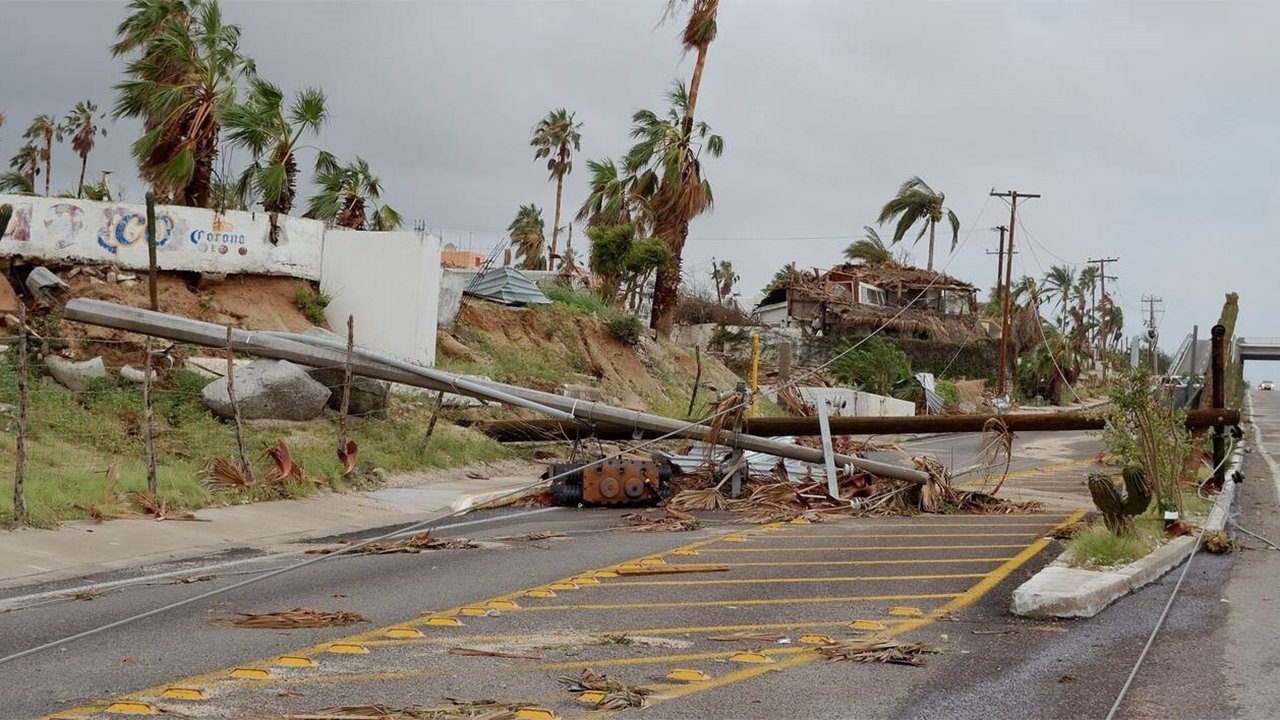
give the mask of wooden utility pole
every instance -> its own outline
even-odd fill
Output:
[[[1099,330],[1100,340],[1098,344],[1104,379],[1105,380],[1107,372],[1106,354],[1108,349],[1109,339],[1109,328],[1108,323],[1109,317],[1100,319],[1100,326]],[[1103,258],[1091,258],[1086,261],[1090,264],[1097,264],[1099,268],[1099,280],[1101,287],[1102,302],[1106,305],[1107,299],[1105,284],[1107,279],[1106,264],[1118,262],[1119,257],[1105,257]],[[1110,279],[1116,279],[1113,275]],[[1095,299],[1095,311],[1097,306]]]
[[[1158,374],[1157,349],[1157,342],[1158,334],[1156,329],[1155,312],[1157,304],[1163,302],[1162,298],[1147,295],[1142,297],[1142,302],[1148,306],[1147,335],[1149,350],[1151,371],[1153,375]]]
[[[149,267],[148,282],[150,307],[151,311],[158,311],[157,278],[158,271],[156,233],[155,199],[153,192],[149,191],[145,194],[146,210],[146,235],[148,250],[148,259]]]
[[[1003,299],[999,372],[997,388],[997,395],[1004,395],[1006,391],[1006,376],[1010,363],[1008,344],[1011,321],[1011,293],[1012,257],[1014,253],[1014,239],[1017,222],[1016,214],[1018,198],[1040,198],[1040,194],[1024,193],[1013,190],[998,192],[992,190],[990,196],[1010,199],[1011,212],[1008,230],[1008,242],[1006,256],[1006,268],[1004,282],[1004,295]]]
[[[997,269],[996,300],[1003,308],[1004,280],[1005,235],[1008,228],[1005,226],[996,226],[993,230],[999,231],[1000,237],[998,250],[995,254],[987,250],[986,255],[997,255]]]

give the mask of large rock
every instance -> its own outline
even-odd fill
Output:
[[[348,408],[348,414],[355,416],[385,416],[389,398],[389,384],[363,376],[353,376]],[[345,371],[342,367],[311,368],[307,372],[312,379],[326,387],[329,392],[327,404],[331,409],[341,410],[342,397],[345,378]]]
[[[302,421],[314,419],[322,413],[331,393],[328,388],[312,379],[302,367],[283,360],[256,360],[235,373],[236,394],[242,419],[265,419]],[[227,390],[227,378],[220,378],[206,385],[202,391],[203,402],[216,414],[225,418],[233,417],[234,413]]]
[[[44,361],[49,373],[57,382],[65,387],[74,391],[81,391],[87,389],[93,382],[101,380],[108,380],[109,376],[102,358],[96,357],[86,361],[78,362],[53,354],[45,356]]]

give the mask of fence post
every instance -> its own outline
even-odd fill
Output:
[[[152,389],[153,375],[152,339],[148,334],[144,347],[145,358],[143,390],[147,485],[149,494],[155,499],[158,495],[158,487],[154,438],[153,415],[153,394]]]
[[[18,402],[14,499],[15,514],[20,519],[25,519],[27,514],[25,499],[26,435],[28,404],[28,391],[27,382],[28,372],[27,331],[25,306],[19,299],[18,306],[19,327],[18,332],[18,356],[17,379]],[[6,282],[1,277],[0,282]]]
[[[1225,356],[1225,339],[1226,329],[1222,324],[1214,325],[1211,331],[1211,397],[1213,409],[1219,411],[1225,408]],[[1211,485],[1220,490],[1223,486],[1225,478],[1225,425],[1220,422],[1213,426],[1212,445],[1214,474]]]
[[[354,342],[353,315],[349,315],[347,325],[347,343],[344,370],[344,379],[340,410],[339,425],[338,452],[340,457],[344,457],[347,452],[347,420],[353,376],[352,369]]]
[[[254,475],[243,433],[243,428],[238,400],[235,392],[234,379],[234,353],[232,347],[232,328],[228,325],[227,330],[226,352],[227,360],[227,368],[226,372],[229,401],[232,407],[235,426],[237,444],[242,467],[247,479],[252,484],[255,480]]]

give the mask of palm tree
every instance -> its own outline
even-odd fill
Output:
[[[12,157],[9,162],[10,171],[0,177],[0,188],[7,192],[22,194],[35,194],[35,181],[40,172],[41,158],[40,150],[33,144],[27,143],[20,148],[17,154]]]
[[[691,1],[692,6],[681,34],[681,42],[685,52],[694,51],[696,56],[692,77],[689,84],[688,99],[683,108],[683,131],[687,136],[693,132],[696,106],[708,49],[717,34],[717,18],[719,0],[668,0],[663,16],[663,20],[676,16],[681,5]]]
[[[106,129],[99,124],[105,119],[105,113],[99,114],[96,104],[88,100],[77,103],[71,112],[65,117],[62,128],[63,132],[70,135],[72,147],[81,159],[81,169],[77,186],[77,197],[82,197],[88,156],[94,147],[98,135],[106,136]]]
[[[222,119],[228,131],[228,140],[234,145],[249,149],[254,159],[243,180],[261,196],[264,211],[286,214],[292,209],[296,195],[297,161],[295,154],[305,133],[317,134],[328,118],[325,94],[319,88],[304,88],[296,93],[287,110],[284,104],[285,96],[279,87],[262,78],[255,77],[250,80],[246,100],[227,109]]]
[[[870,266],[883,265],[896,265],[889,248],[880,237],[875,229],[869,226],[864,226],[864,237],[856,240],[844,249],[843,254],[846,259],[852,261],[859,261],[864,265]]]
[[[143,119],[144,132],[131,147],[141,175],[157,193],[179,204],[207,207],[223,112],[234,104],[237,78],[243,73],[253,74],[253,62],[241,56],[239,49],[240,28],[223,22],[218,0],[191,0],[177,3],[170,0],[135,0],[135,13],[117,28],[120,39],[113,49],[122,54],[140,48],[141,54],[126,65],[127,80],[114,86],[118,92],[114,116]],[[165,18],[157,14],[164,7],[177,11]]]
[[[547,165],[551,179],[556,181],[556,195],[550,254],[553,260],[557,255],[563,184],[565,176],[572,171],[571,151],[579,151],[581,137],[579,131],[583,123],[575,123],[575,114],[563,108],[552,111],[534,128],[530,144],[535,150],[535,159],[548,158]]]
[[[360,230],[389,231],[399,228],[403,222],[401,215],[388,205],[378,206],[376,201],[381,198],[382,188],[380,181],[372,172],[367,161],[359,156],[345,165],[339,165],[334,156],[326,152],[319,152],[313,182],[319,187],[319,192],[310,198],[305,217],[324,220],[338,226]],[[372,214],[367,213],[369,206],[373,206]]]
[[[713,268],[711,274],[719,304],[723,305],[726,298],[732,296],[734,285],[742,278],[734,271],[730,261],[713,262]]]
[[[1074,267],[1066,265],[1053,265],[1046,274],[1045,279],[1046,287],[1058,294],[1059,299],[1058,306],[1060,314],[1059,328],[1065,331],[1068,315],[1070,295],[1076,284],[1076,271]]]
[[[958,243],[959,221],[955,213],[944,205],[946,195],[935,191],[919,177],[915,175],[901,185],[896,196],[887,202],[883,207],[877,221],[880,225],[894,218],[898,219],[891,243],[895,244],[902,241],[908,230],[920,220],[925,220],[914,242],[919,242],[927,230],[929,236],[929,251],[927,269],[933,271],[936,225],[946,217],[951,227],[953,236],[951,246],[953,251]]]
[[[54,142],[61,142],[63,138],[62,128],[50,114],[36,116],[22,136],[37,148],[40,163],[44,165],[45,183],[45,196],[50,196],[52,146]]]
[[[655,283],[653,307],[650,326],[667,336],[674,322],[683,251],[691,220],[713,208],[712,188],[702,175],[701,157],[703,150],[713,157],[719,157],[723,149],[723,138],[713,134],[706,122],[698,122],[686,128],[685,120],[689,104],[689,96],[682,82],[677,82],[668,94],[670,105],[666,118],[662,118],[650,110],[640,110],[633,114],[631,136],[637,140],[626,156],[625,171],[635,177],[631,192],[645,199],[653,215],[653,234],[669,245],[674,262],[658,269]]]
[[[508,228],[509,235],[515,246],[517,256],[520,260],[520,267],[529,270],[546,270],[544,224],[540,209],[533,203],[521,206]]]
[[[587,166],[591,176],[589,184],[590,190],[576,216],[576,220],[586,221],[589,226],[602,225],[622,225],[632,222],[633,205],[632,187],[635,177],[627,174],[613,159],[587,160]]]

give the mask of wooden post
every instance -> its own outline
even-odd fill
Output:
[[[751,381],[750,390],[751,394],[749,407],[750,417],[756,417],[757,411],[757,400],[759,392],[759,371],[760,349],[760,338],[758,333],[753,333],[751,337],[751,370],[750,377]]]
[[[794,346],[791,341],[784,341],[779,345],[778,374],[778,381],[779,385],[784,385],[789,382],[793,359],[793,350]]]
[[[157,497],[158,485],[154,439],[152,386],[153,376],[152,338],[148,334],[145,344],[145,359],[143,389],[144,413],[144,423],[147,482],[148,491],[153,498]]]
[[[27,514],[25,499],[26,435],[28,404],[28,389],[27,385],[28,369],[26,313],[24,304],[19,299],[18,306],[19,327],[18,332],[18,361],[17,374],[18,408],[16,436],[16,453],[14,499],[15,514],[20,519],[25,519]]]
[[[1219,411],[1225,408],[1225,377],[1226,367],[1225,338],[1226,330],[1224,326],[1219,324],[1211,328],[1211,352],[1212,372],[1211,379],[1212,409]],[[1225,424],[1215,424],[1212,437],[1212,459],[1215,470],[1211,485],[1220,491],[1225,479]]]
[[[255,480],[254,474],[243,432],[243,426],[234,383],[234,353],[232,347],[232,328],[228,325],[226,348],[227,366],[226,375],[228,386],[228,396],[233,412],[237,444],[242,468],[248,481],[252,484]]]
[[[695,349],[696,371],[690,399],[686,416],[692,419],[699,389],[702,371],[702,366],[700,354],[700,346],[695,344],[694,349]]]
[[[347,340],[346,357],[344,367],[344,380],[340,411],[339,426],[338,451],[340,455],[345,455],[347,446],[347,419],[349,407],[350,395],[353,376],[352,367],[354,342],[353,315],[349,315],[347,325]]]
[[[149,272],[148,279],[149,289],[150,309],[158,312],[157,279],[157,248],[155,234],[156,221],[155,216],[155,198],[153,192],[149,191],[145,194],[146,208],[146,234],[148,249]],[[150,362],[149,345],[148,347],[148,363]]]

